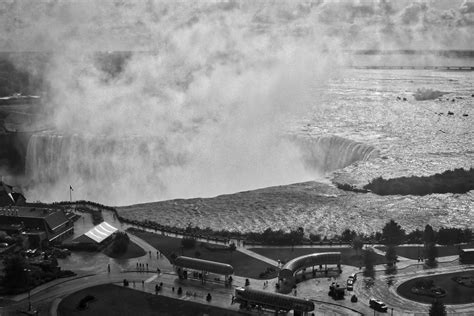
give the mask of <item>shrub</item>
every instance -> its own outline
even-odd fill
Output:
[[[196,239],[195,239],[191,237],[183,237],[181,241],[182,246],[187,249],[191,249],[195,247],[196,245]]]
[[[128,235],[124,232],[116,232],[113,239],[112,246],[112,253],[117,254],[125,253],[127,251],[130,240]]]
[[[77,309],[82,310],[86,309],[88,306],[89,302],[95,300],[95,297],[91,295],[88,295],[81,299],[78,305]]]
[[[310,233],[309,237],[312,242],[317,242],[321,241],[321,236],[318,234],[316,234]]]

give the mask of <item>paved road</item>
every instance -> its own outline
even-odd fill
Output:
[[[448,262],[442,267],[424,270],[422,264],[417,264],[399,269],[396,275],[386,275],[383,269],[376,273],[376,278],[374,282],[370,282],[362,277],[355,282],[354,291],[360,300],[367,305],[369,298],[374,297],[383,300],[389,308],[394,308],[393,315],[422,315],[427,314],[430,305],[416,302],[404,298],[397,294],[396,289],[399,285],[410,279],[437,273],[447,273],[463,271],[474,271],[474,265],[465,265],[461,266],[456,262]],[[447,310],[449,314],[464,315],[473,315],[474,307],[474,303],[469,304],[447,305]]]

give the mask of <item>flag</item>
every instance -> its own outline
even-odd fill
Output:
[[[70,186],[70,190],[73,191],[74,191],[71,185]]]

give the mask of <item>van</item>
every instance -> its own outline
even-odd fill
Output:
[[[369,306],[375,310],[383,312],[387,312],[388,308],[383,302],[374,298],[371,298],[369,301]]]
[[[352,273],[349,277],[349,279],[353,279],[353,282],[355,282],[357,278],[357,274],[356,273]]]

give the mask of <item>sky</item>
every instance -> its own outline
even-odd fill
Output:
[[[69,1],[60,0],[43,1],[8,0],[0,2],[0,48],[11,51],[34,50],[60,51],[66,49],[95,50],[159,50],[163,42],[172,41],[173,35],[191,30],[205,32],[206,25],[219,30],[227,28],[252,33],[265,33],[270,36],[304,36],[308,34],[321,35],[320,40],[338,39],[345,48],[434,48],[473,49],[474,42],[472,33],[474,5],[472,1],[446,0],[422,1],[227,1],[94,1],[87,0]]]

